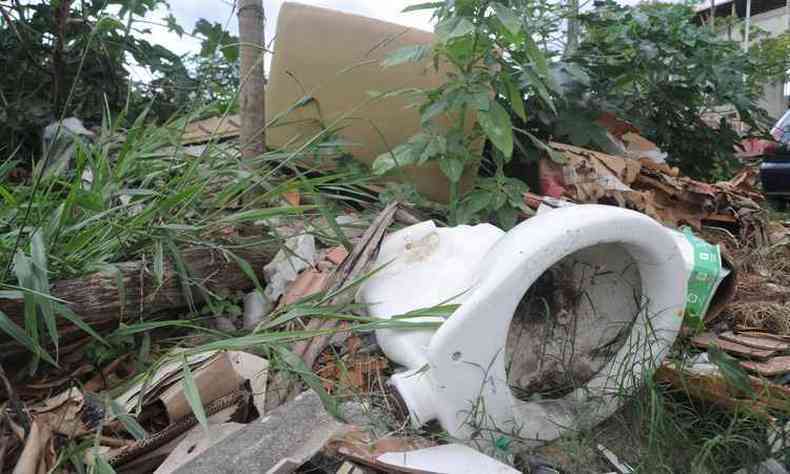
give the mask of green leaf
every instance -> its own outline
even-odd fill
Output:
[[[506,78],[504,81],[507,89],[508,99],[515,114],[524,121],[526,122],[527,120],[524,101],[522,92],[514,82]]]
[[[526,53],[529,58],[535,66],[535,68],[539,75],[546,79],[549,75],[549,70],[548,63],[544,54],[535,42],[530,34],[525,35]]]
[[[182,373],[184,394],[196,418],[206,431],[208,431],[208,423],[204,407],[198,389],[196,385],[186,357],[182,357]]]
[[[304,214],[303,211],[315,209],[317,206],[308,205],[303,206],[288,206],[259,209],[254,209],[238,212],[223,218],[218,222],[227,223],[232,223],[253,222],[261,220],[265,220],[280,216]]]
[[[422,3],[408,6],[403,9],[401,13],[405,13],[422,10],[439,8],[443,6],[445,2],[425,2],[427,3]]]
[[[147,433],[134,417],[127,413],[123,406],[113,399],[109,399],[110,410],[113,417],[119,420],[126,430],[138,441],[147,437]]]
[[[442,98],[431,103],[421,111],[421,123],[424,125],[431,121],[435,117],[442,113],[449,107],[448,101]]]
[[[441,170],[448,178],[451,182],[456,183],[460,180],[464,170],[464,165],[463,161],[457,158],[450,157],[446,157],[439,161],[439,165]]]
[[[521,29],[522,22],[520,17],[514,13],[511,9],[497,2],[492,5],[497,17],[509,32],[515,35],[518,34]]]
[[[57,366],[56,362],[42,349],[40,345],[36,342],[23,330],[9,318],[0,310],[0,329],[32,353],[38,355],[46,361],[55,366]]]
[[[733,388],[742,395],[754,396],[754,390],[748,375],[740,365],[739,361],[721,350],[713,343],[708,349],[708,353],[711,363],[717,366],[728,385]]]
[[[49,295],[49,289],[47,257],[47,248],[41,231],[36,231],[33,236],[31,242],[32,265],[31,269],[32,273],[29,280],[31,288],[45,295]],[[38,295],[32,296],[36,306],[40,310],[49,334],[57,353],[59,344],[59,335],[52,303],[48,298]]]
[[[95,474],[116,474],[116,472],[100,452],[96,449],[93,455],[94,463],[94,467],[92,472]]]
[[[405,319],[423,317],[437,317],[448,318],[462,305],[458,304],[441,304],[436,306],[409,311],[408,313],[392,316],[392,319]]]
[[[525,68],[522,77],[522,81],[525,86],[531,85],[535,90],[542,101],[548,105],[555,114],[557,113],[553,100],[543,80],[533,71],[529,68]]]
[[[164,281],[164,251],[162,242],[158,239],[155,243],[155,252],[153,266],[154,275],[158,286],[162,285]]]
[[[444,136],[436,134],[419,133],[411,138],[409,142],[411,149],[411,153],[414,159],[417,164],[423,164],[430,159],[441,155],[446,152],[446,140]]]
[[[505,109],[496,100],[492,100],[490,106],[490,111],[478,111],[478,119],[482,129],[496,147],[508,158],[512,156],[513,150],[513,138],[512,123],[509,115]]]
[[[304,382],[308,387],[316,392],[329,413],[338,418],[341,418],[340,403],[326,391],[319,376],[307,367],[301,357],[298,356],[286,348],[277,345],[273,347],[280,359],[290,372],[296,373]]]
[[[507,206],[503,206],[496,211],[497,224],[504,230],[508,230],[512,228],[516,223],[518,218],[518,210],[514,208]]]
[[[185,32],[183,28],[179,24],[177,20],[171,12],[165,19],[168,30],[177,34],[181,38]]]
[[[430,52],[432,48],[428,45],[413,45],[400,48],[387,56],[380,64],[384,67],[390,67],[406,63],[414,63],[421,62]]]
[[[435,29],[435,33],[440,42],[444,43],[457,38],[469,35],[475,32],[476,28],[474,24],[466,18],[458,17],[445,20],[436,25]]]
[[[466,201],[467,211],[471,214],[475,214],[488,207],[491,203],[493,197],[491,192],[484,190],[476,190],[468,194],[465,200]]]
[[[79,316],[66,306],[58,303],[55,307],[58,314],[98,341],[110,347],[110,344]]]
[[[245,275],[254,283],[257,290],[263,293],[263,288],[255,272],[249,263],[244,259],[236,255],[232,252],[226,249],[225,253],[233,259]]]
[[[412,147],[408,144],[402,144],[393,149],[391,152],[385,153],[376,158],[372,166],[372,170],[375,175],[383,175],[394,169],[414,163],[416,159],[412,151]]]

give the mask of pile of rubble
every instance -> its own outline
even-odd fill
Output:
[[[616,205],[639,211],[675,229],[686,225],[700,232],[705,225],[728,229],[738,240],[756,248],[767,243],[767,214],[760,204],[765,199],[756,189],[756,168],[746,168],[731,180],[712,184],[701,182],[681,175],[679,170],[651,157],[650,149],[631,152],[630,157],[616,156],[559,143],[549,145],[565,159],[560,163],[544,158],[540,163],[542,195],[566,199],[580,203],[600,203]]]

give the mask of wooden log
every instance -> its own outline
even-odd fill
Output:
[[[191,280],[184,286],[173,262],[166,261],[161,284],[157,281],[151,261],[122,262],[114,265],[119,272],[99,272],[80,278],[56,281],[50,288],[51,295],[67,302],[70,309],[97,330],[106,331],[116,327],[121,322],[134,322],[161,311],[188,308],[190,297],[184,289],[188,286],[191,290],[193,304],[200,304],[205,300],[200,286],[213,293],[222,293],[251,290],[255,285],[232,257],[228,258],[222,251],[208,248],[191,248],[181,252],[183,262]],[[262,247],[233,249],[234,255],[246,261],[256,274],[259,281],[263,282],[263,267],[274,257],[275,249]],[[0,310],[20,326],[24,328],[24,303],[22,299],[0,299]],[[58,318],[61,337],[67,340],[70,335],[78,335],[81,331],[63,318]],[[0,332],[0,349],[8,349],[11,340],[6,334]]]

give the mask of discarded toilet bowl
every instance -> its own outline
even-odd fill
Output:
[[[537,215],[506,233],[489,224],[438,229],[430,220],[393,233],[383,243],[376,263],[383,267],[366,282],[357,296],[372,316],[386,318],[441,304],[461,304],[449,318],[423,316],[409,320],[436,322],[437,329],[378,329],[377,340],[388,357],[408,369],[393,376],[391,381],[408,408],[413,422],[418,425],[437,419],[451,436],[475,442],[497,444],[511,440],[532,440],[537,444],[557,438],[562,432],[596,424],[611,415],[621,404],[622,397],[638,387],[646,373],[658,366],[672,344],[683,321],[688,274],[681,252],[669,230],[640,213],[609,206],[577,205]]]

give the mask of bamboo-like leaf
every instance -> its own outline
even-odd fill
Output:
[[[287,367],[289,370],[299,376],[309,388],[316,392],[328,412],[337,418],[341,417],[340,405],[338,401],[328,393],[324,387],[320,377],[307,367],[301,358],[286,348],[277,344],[274,348],[280,359]]]
[[[430,45],[411,45],[399,49],[388,55],[380,64],[384,67],[391,67],[407,63],[415,63],[423,61],[429,54],[431,50]]]
[[[196,385],[186,357],[182,357],[182,374],[183,380],[182,384],[185,396],[196,418],[206,431],[208,431],[208,423],[204,407],[198,389]]]
[[[39,356],[51,364],[57,366],[55,360],[50,357],[37,342],[32,339],[25,331],[16,324],[4,313],[0,310],[0,329],[32,353]]]
[[[127,431],[137,440],[141,440],[149,436],[145,430],[133,416],[126,412],[123,406],[113,399],[109,399],[110,410],[113,417],[119,420]]]
[[[427,2],[423,3],[412,5],[405,7],[401,12],[404,13],[429,9],[434,9],[442,7],[444,4],[444,2]]]
[[[163,244],[159,240],[155,242],[155,252],[153,266],[154,264],[154,275],[158,286],[162,285],[164,281],[164,255]]]
[[[469,35],[475,32],[476,29],[474,24],[466,18],[460,17],[455,17],[443,21],[436,25],[435,29],[435,33],[438,39],[442,42],[447,42],[453,39]]]
[[[58,314],[98,341],[110,347],[110,343],[107,341],[79,316],[66,306],[61,304],[56,304],[55,309]]]
[[[262,293],[263,292],[263,288],[255,272],[249,263],[245,260],[229,250],[225,249],[224,251],[226,255],[227,255],[234,260],[242,271],[255,285],[256,289]]]
[[[707,348],[711,363],[717,366],[728,385],[737,391],[740,395],[755,396],[754,389],[751,383],[748,375],[740,365],[738,360],[722,351],[714,344]]]
[[[304,213],[304,211],[316,209],[316,206],[309,205],[307,206],[296,206],[278,207],[262,209],[257,209],[239,212],[226,217],[219,221],[223,223],[236,223],[251,222],[269,219],[275,217],[291,215],[299,215]]]
[[[94,453],[94,457],[93,474],[116,474],[116,472],[113,468],[97,449]]]

